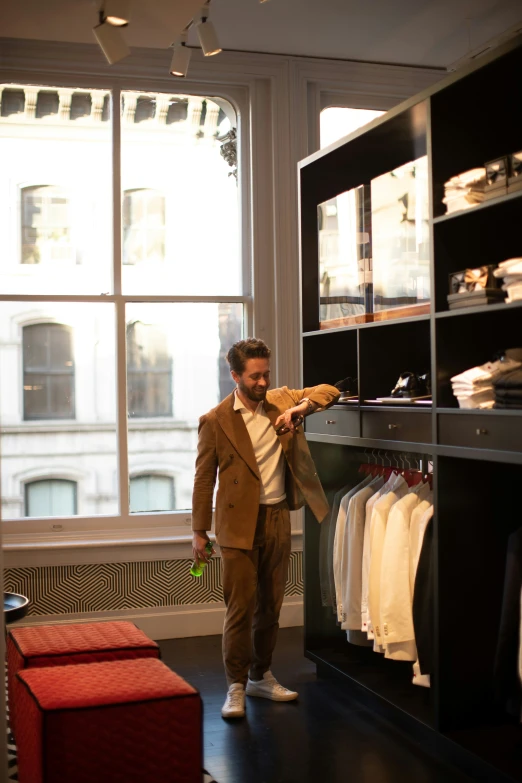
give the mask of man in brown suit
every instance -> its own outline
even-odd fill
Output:
[[[328,513],[328,504],[316,472],[300,422],[309,413],[327,408],[338,400],[339,391],[328,384],[294,391],[285,387],[270,390],[270,350],[263,341],[251,338],[234,344],[226,355],[237,390],[200,419],[193,501],[193,548],[195,558],[200,561],[209,560],[205,549],[211,527],[214,489],[217,475],[219,479],[215,508],[215,533],[220,548],[226,613],[223,636],[223,656],[229,690],[222,712],[223,718],[243,717],[245,713],[245,694],[280,701],[290,701],[299,695],[280,686],[269,670],[277,636],[279,616],[284,596],[291,547],[290,510],[301,508],[306,502],[320,523]]]

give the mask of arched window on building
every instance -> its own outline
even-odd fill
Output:
[[[22,220],[21,233],[21,264],[37,264],[56,261],[75,261],[74,249],[71,243],[71,236],[69,206],[69,201],[66,193],[60,187],[49,185],[44,186],[26,187],[21,190],[21,212]]]
[[[132,477],[130,480],[130,512],[146,512],[169,511],[175,509],[175,489],[173,477],[151,474]]]
[[[133,189],[124,191],[123,200],[123,263],[129,265],[135,265],[145,261],[162,262],[165,257],[165,198],[160,192],[150,189]]]
[[[72,516],[77,514],[77,482],[61,479],[45,479],[25,483],[25,517],[47,517]]]
[[[135,321],[127,325],[127,348],[128,414],[130,418],[172,416],[172,360],[169,354],[167,336],[164,330],[158,326]]]
[[[75,374],[73,350],[72,328],[61,324],[45,323],[23,327],[23,384],[24,420],[51,419],[71,419],[75,417],[75,401],[74,386]]]

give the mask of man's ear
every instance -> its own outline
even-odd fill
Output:
[[[230,372],[231,376],[236,384],[239,384],[240,380],[240,377],[235,371],[231,370]]]

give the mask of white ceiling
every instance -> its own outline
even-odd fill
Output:
[[[406,64],[445,67],[485,42],[522,20],[522,0],[271,0],[262,4],[257,0],[212,0],[212,16],[223,48],[228,49]],[[17,0],[4,7],[1,18],[0,35],[7,37],[93,43],[92,28],[97,19],[96,0]],[[123,34],[131,46],[161,48],[169,46],[190,7],[198,6],[197,0],[133,0],[132,22]],[[192,30],[189,42],[196,44],[196,36]]]

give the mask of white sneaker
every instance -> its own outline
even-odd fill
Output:
[[[253,681],[249,677],[246,688],[246,694],[250,696],[265,698],[281,702],[286,702],[294,700],[298,698],[298,693],[285,688],[277,681],[269,670],[264,675],[262,680],[258,681]]]
[[[244,686],[240,683],[233,683],[229,688],[224,706],[221,711],[223,718],[240,718],[245,716],[245,691]]]

